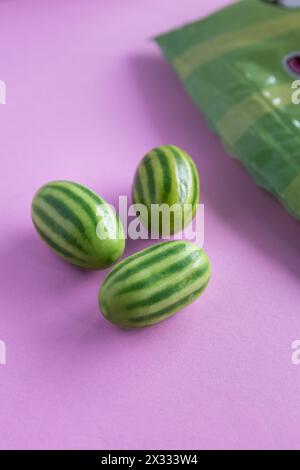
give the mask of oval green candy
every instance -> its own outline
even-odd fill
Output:
[[[166,223],[163,213],[158,217],[151,216],[151,206],[156,205],[167,205],[169,208],[176,205],[176,212],[171,212],[170,223],[170,227],[166,233],[167,235],[177,233],[190,223],[196,212],[199,196],[200,187],[198,171],[192,158],[185,152],[176,146],[170,145],[158,147],[147,153],[138,166],[135,175],[132,190],[132,199],[135,204],[143,204],[147,209],[146,213],[139,211],[141,222],[154,232],[162,235],[164,231],[162,223]]]
[[[111,322],[122,327],[131,328],[145,327],[159,322],[169,317],[200,296],[205,289],[209,281],[211,272],[209,259],[205,252],[193,243],[182,241],[169,241],[156,244],[125,259],[116,265],[108,275],[99,290],[99,306],[105,318]]]
[[[112,265],[123,253],[125,246],[124,230],[121,222],[112,207],[93,191],[82,185],[68,181],[53,181],[41,187],[33,198],[31,210],[33,224],[43,241],[57,254],[74,265],[87,269],[101,269]]]

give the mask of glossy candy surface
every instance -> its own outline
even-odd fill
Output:
[[[196,245],[186,241],[169,241],[156,244],[125,259],[115,266],[106,278],[99,291],[99,306],[105,318],[111,322],[123,327],[132,328],[145,327],[159,322],[169,317],[200,296],[205,289],[209,281],[211,272],[209,259],[205,252]]]
[[[43,241],[56,253],[70,263],[86,269],[101,269],[110,266],[122,255],[125,245],[124,233],[121,221],[111,206],[104,201],[101,197],[85,186],[69,181],[53,181],[41,187],[33,198],[31,211],[33,224]]]
[[[167,235],[179,232],[190,223],[195,214],[199,198],[199,178],[197,169],[194,162],[187,153],[175,146],[165,145],[154,149],[144,156],[137,169],[133,184],[132,193],[133,203],[146,205],[147,213],[140,211],[140,217],[143,224],[156,233],[162,234],[162,232]],[[168,219],[167,212],[155,219],[151,210],[151,205],[163,205],[175,208]],[[166,227],[167,232],[163,232],[163,228],[162,224],[167,223],[170,218],[170,225]]]

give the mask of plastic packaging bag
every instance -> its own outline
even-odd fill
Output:
[[[245,166],[257,184],[274,194],[294,217],[300,220],[300,82],[295,81],[300,78],[300,0],[242,0],[202,20],[194,22],[172,32],[159,36],[156,40],[167,59],[173,66],[193,100],[202,111],[213,129],[221,138],[227,150]]]

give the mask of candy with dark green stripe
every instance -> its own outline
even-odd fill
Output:
[[[132,190],[132,196],[134,204],[144,204],[145,210],[140,211],[140,218],[143,224],[151,231],[156,234],[167,236],[178,232],[182,230],[190,223],[196,212],[197,206],[199,199],[199,188],[200,188],[198,171],[192,158],[185,152],[176,146],[170,145],[166,145],[154,149],[144,156],[138,167],[135,175]],[[155,209],[153,205],[165,206],[164,210]]]
[[[150,247],[127,258],[114,267],[104,281],[99,291],[99,308],[106,319],[115,324],[127,328],[135,328],[148,326],[159,322],[169,317],[198,298],[205,289],[209,281],[211,272],[209,259],[205,252],[196,245],[185,241],[168,241]]]
[[[86,269],[101,269],[110,266],[122,255],[125,245],[125,238],[122,223],[110,205],[90,189],[80,184],[68,181],[53,181],[40,188],[34,197],[31,210],[33,223],[42,240],[57,254],[69,262]]]

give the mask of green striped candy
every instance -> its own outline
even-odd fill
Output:
[[[125,238],[122,223],[111,206],[95,193],[86,187],[76,183],[67,181],[53,181],[40,188],[34,197],[31,210],[33,223],[40,236],[53,251],[72,264],[88,269],[101,269],[110,266],[122,255],[125,245]]]
[[[206,253],[193,243],[182,241],[169,241],[154,245],[127,258],[114,267],[105,280],[99,291],[99,306],[105,318],[113,323],[126,328],[135,328],[148,326],[162,321],[192,302],[205,290],[210,278],[210,262]]]
[[[148,212],[139,211],[141,222],[149,229],[156,233],[165,235],[177,233],[190,223],[195,214],[199,198],[199,176],[195,164],[191,158],[187,153],[175,146],[170,145],[166,145],[154,149],[147,154],[140,163],[136,171],[132,191],[132,196],[134,204],[143,204],[146,208]],[[166,213],[161,212],[158,218],[151,217],[151,206],[156,205],[164,205],[170,208],[173,206],[174,210],[170,212],[171,216],[167,218]],[[166,229],[162,228],[170,219],[170,224],[169,228],[165,225]]]

